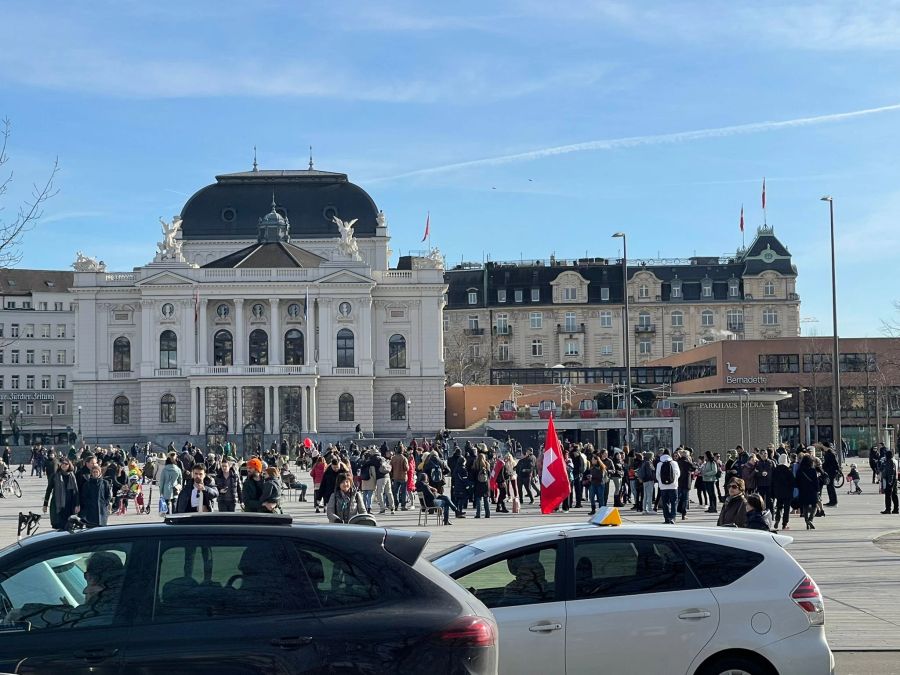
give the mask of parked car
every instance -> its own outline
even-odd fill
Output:
[[[321,672],[416,672],[493,673],[497,671],[497,628],[488,609],[419,555],[430,535],[371,527],[293,524],[290,516],[235,513],[171,515],[162,522],[37,535],[0,551],[0,672],[31,673],[226,673],[257,674]]]
[[[432,561],[492,610],[500,630],[500,672],[505,673],[617,673],[715,675],[738,673],[745,675],[819,675],[833,673],[834,661],[825,637],[823,599],[812,579],[785,550],[791,537],[745,530],[657,525],[628,525],[604,527],[588,524],[552,524],[484,537],[434,556]]]

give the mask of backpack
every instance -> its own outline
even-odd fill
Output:
[[[436,462],[432,464],[429,474],[429,479],[432,485],[435,485],[443,482],[443,473],[441,468],[439,464]]]
[[[489,474],[487,469],[482,468],[477,471],[476,478],[477,482],[482,483],[487,483],[489,480]]]
[[[662,463],[660,470],[660,475],[661,483],[665,485],[670,485],[674,483],[674,473],[672,469],[672,461],[666,461]]]

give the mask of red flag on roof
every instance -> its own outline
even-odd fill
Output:
[[[571,488],[559,440],[556,434],[552,416],[549,418],[543,457],[541,479],[541,492],[540,497],[542,514],[550,513],[569,496]]]
[[[765,210],[766,208],[766,195],[765,178],[763,179],[762,190],[762,209]]]
[[[420,241],[424,242],[427,240],[430,234],[430,212],[428,212],[426,219],[426,224],[423,239]]]
[[[744,219],[743,206],[741,207],[740,218],[740,224],[739,224],[741,233],[742,232],[744,232]]]

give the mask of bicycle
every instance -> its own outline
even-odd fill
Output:
[[[7,474],[0,482],[0,496],[5,497],[9,494],[13,494],[17,498],[22,498],[22,491],[18,482],[11,474]]]

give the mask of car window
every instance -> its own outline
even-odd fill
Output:
[[[353,560],[341,553],[306,542],[295,542],[297,552],[314,590],[318,602],[325,608],[359,605],[377,600],[381,594],[381,586],[372,576],[368,574]]]
[[[189,539],[163,540],[159,550],[157,581],[154,597],[153,620],[157,622],[194,620],[222,617],[267,615],[317,609],[317,604],[311,590],[280,540],[272,538],[236,538],[223,542],[222,538],[193,537]]]
[[[597,598],[648,593],[684,590],[697,586],[680,553],[668,540],[648,538],[621,538],[604,536],[593,538],[576,540],[574,560],[575,599]]]
[[[732,583],[760,564],[765,559],[762,554],[738,548],[698,541],[678,540],[677,545],[682,552],[695,575],[703,586],[710,587],[724,586]]]
[[[130,543],[74,548],[64,553],[56,552],[52,556],[29,560],[6,571],[0,577],[0,613],[4,630],[41,630],[115,625],[122,596],[125,576],[132,559]]]
[[[457,578],[457,582],[490,608],[517,606],[557,601],[555,580],[557,560],[557,552],[556,545],[526,550],[519,549],[500,559],[468,572]]]

